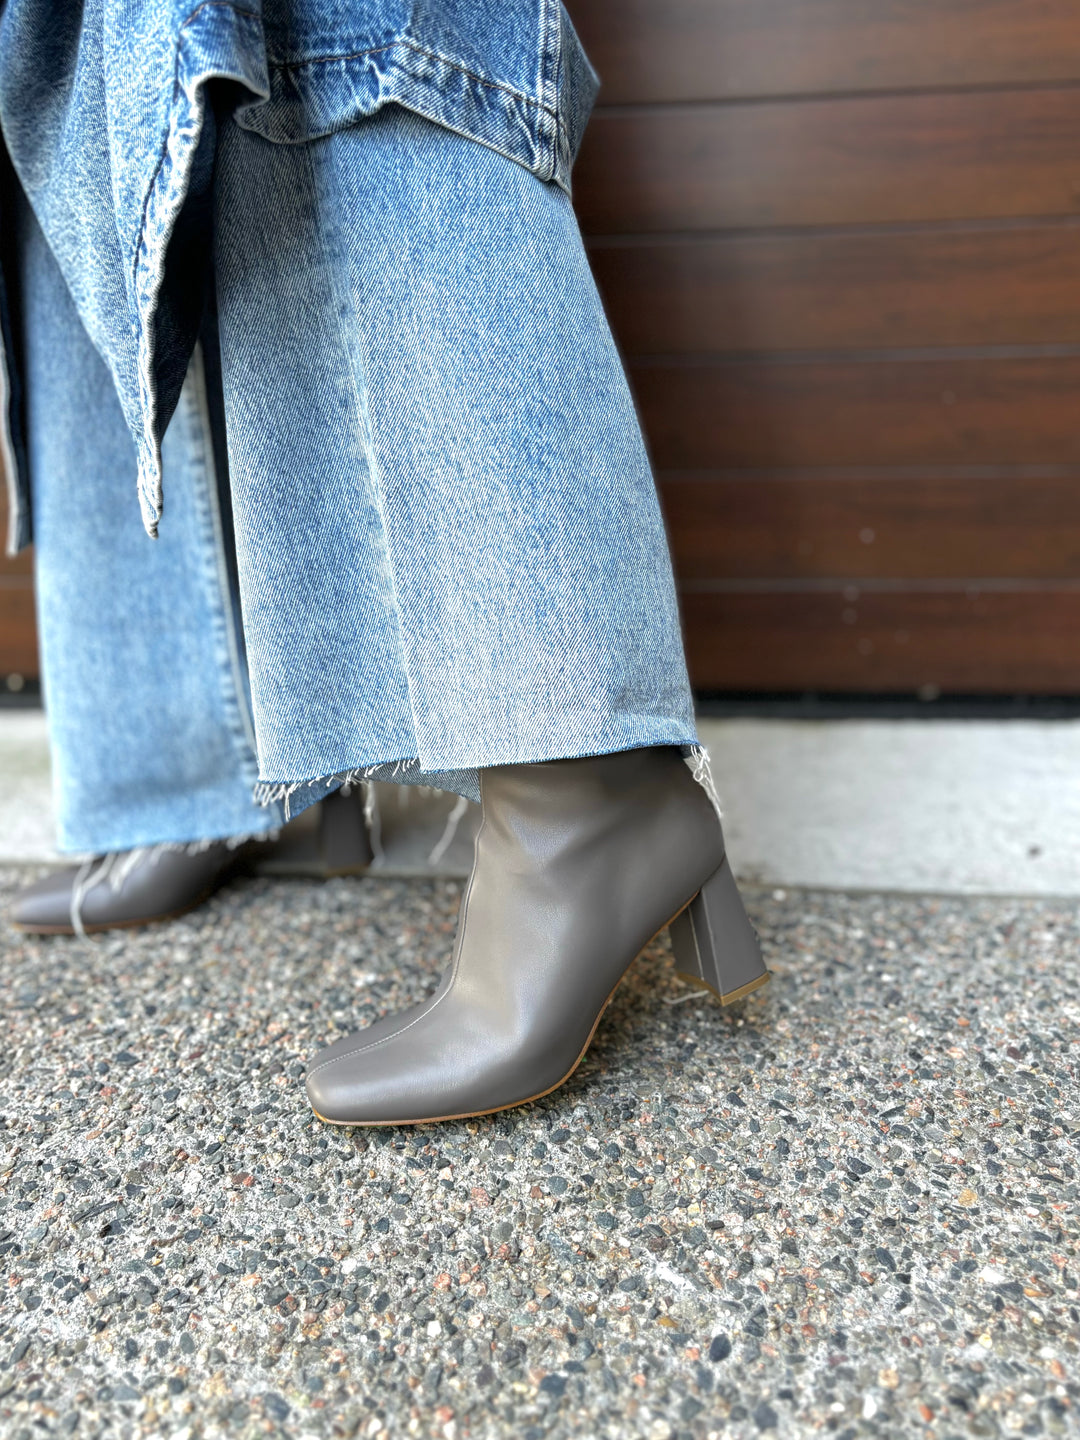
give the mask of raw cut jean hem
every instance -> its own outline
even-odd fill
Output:
[[[340,785],[371,781],[419,785],[452,791],[479,802],[478,770],[496,765],[527,764],[605,754],[655,746],[671,746],[696,753],[700,748],[694,724],[674,724],[654,717],[627,717],[612,725],[596,729],[596,715],[587,716],[590,733],[583,726],[583,716],[562,716],[558,722],[544,716],[543,737],[523,746],[520,733],[484,743],[482,760],[475,749],[440,752],[435,758],[404,757],[351,765],[319,776],[296,779],[260,779],[252,794],[258,805],[284,804],[287,816],[293,816]]]

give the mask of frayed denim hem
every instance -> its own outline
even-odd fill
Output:
[[[418,758],[413,757],[390,762],[355,768],[328,775],[295,782],[260,781],[253,789],[253,801],[262,806],[281,804],[287,821],[341,786],[365,785],[371,798],[370,784],[377,781],[418,786],[455,793],[467,800],[480,803],[478,768],[449,771],[424,771]],[[695,739],[691,742],[648,742],[652,744],[671,743],[679,748],[695,780],[702,786],[720,820],[722,813],[721,803],[712,772],[708,750]],[[547,759],[585,758],[581,755],[567,756],[546,756],[535,760],[494,763],[542,763]],[[646,747],[625,745],[606,750],[588,750],[586,754],[615,753],[619,750]],[[369,798],[368,809],[374,804]]]

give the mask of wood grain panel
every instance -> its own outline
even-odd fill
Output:
[[[33,576],[33,564],[32,549],[26,548],[13,558],[0,553],[0,584],[4,578],[13,576],[28,577]],[[6,519],[3,506],[0,506],[0,536],[6,536]]]
[[[606,103],[712,100],[765,95],[1049,81],[1074,78],[1080,73],[1080,37],[1075,0],[841,0],[651,0],[570,0],[568,9],[602,81],[601,99]]]
[[[14,672],[29,678],[38,678],[39,670],[33,585],[33,569],[32,552],[27,548],[16,557],[8,557],[0,553],[0,679]],[[0,465],[0,538],[7,535],[6,478]]]
[[[32,582],[28,576],[0,576],[0,679],[14,671],[28,678],[39,676],[39,668]]]
[[[946,579],[961,575],[1038,579],[1048,577],[1080,579],[1080,468],[1056,473],[1033,471],[846,473],[796,472],[660,477],[660,489],[677,571],[683,580],[741,577],[817,578],[894,576]]]
[[[980,464],[1080,465],[1080,356],[1027,358],[852,361],[741,361],[713,364],[637,363],[630,373],[655,461],[659,469],[725,469],[826,466]]]
[[[587,132],[575,173],[575,205],[586,233],[613,233],[923,221],[1080,213],[1080,171],[1076,159],[1080,128],[1080,87],[1043,90],[951,93],[597,111]]]
[[[839,233],[827,231],[593,243],[588,254],[610,319],[625,354],[694,353],[803,349],[1080,343],[1080,223],[1010,223],[1003,227]]]
[[[1048,586],[1028,592],[958,591],[859,593],[844,589],[685,594],[682,599],[692,683],[700,689],[768,690],[913,691],[929,685],[947,693],[1077,694],[1080,690],[1080,589]]]

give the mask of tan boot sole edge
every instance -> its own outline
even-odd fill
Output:
[[[482,1117],[532,1103],[554,1092],[570,1079],[583,1061],[601,1020],[612,1001],[617,990],[636,961],[662,932],[690,906],[691,900],[677,911],[645,944],[621,975],[597,1015],[582,1050],[572,1066],[561,1079],[545,1089],[521,1100],[476,1111],[417,1119],[374,1121],[342,1121],[329,1119],[312,1107],[314,1115],[324,1123],[344,1128],[377,1128],[444,1123]],[[771,976],[769,971],[724,996],[702,979],[677,971],[678,975],[687,982],[707,991],[725,1005],[735,1002],[767,983]]]

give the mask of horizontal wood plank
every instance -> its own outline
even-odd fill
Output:
[[[1031,592],[896,592],[855,594],[839,589],[745,593],[689,593],[682,597],[692,684],[706,690],[905,692],[931,686],[945,693],[1080,694],[1080,588],[1044,589]]]
[[[631,377],[656,465],[661,469],[734,469],[790,466],[1080,464],[1080,358],[1026,357],[867,361],[819,360],[676,364],[640,362],[631,367]]]
[[[33,588],[29,577],[7,577],[0,580],[0,682],[6,674],[19,673],[25,678],[37,678],[39,668]]]
[[[33,573],[33,563],[32,550],[28,548],[13,556],[0,555],[0,583],[5,578],[14,576],[23,577],[30,577]],[[0,535],[6,535],[6,520],[0,507]]]
[[[660,476],[660,491],[678,574],[684,580],[747,577],[813,578],[894,576],[947,579],[958,576],[1080,579],[1080,470],[1051,473],[1021,471],[954,474],[940,471],[914,473],[821,472]]]
[[[588,129],[575,173],[575,202],[584,231],[594,234],[954,220],[1080,213],[1080,188],[1076,160],[1080,120],[1080,88],[928,94],[597,111]]]
[[[1080,343],[1080,223],[1012,222],[1005,226],[843,233],[817,231],[592,243],[589,258],[619,343],[626,355],[846,348]]]
[[[710,100],[766,95],[1050,81],[1080,77],[1080,32],[1074,0],[864,0],[663,0],[570,0],[569,11],[601,79],[604,103]]]

